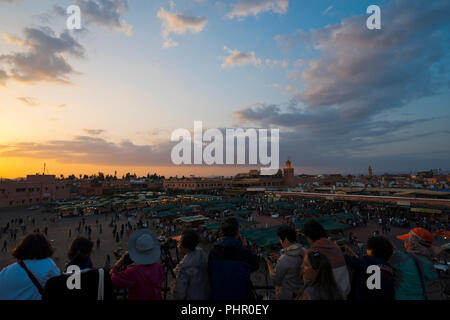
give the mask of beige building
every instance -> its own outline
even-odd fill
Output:
[[[165,180],[163,184],[165,190],[171,190],[194,191],[213,190],[221,190],[225,189],[231,185],[231,179],[219,178],[199,178],[193,177],[195,178],[174,178]]]
[[[70,197],[70,184],[65,180],[56,180],[55,175],[30,175],[24,180],[10,180],[0,181],[0,208],[9,207],[27,206],[40,204],[44,202],[67,199]]]
[[[298,185],[298,181],[294,174],[294,168],[291,167],[291,163],[288,159],[286,166],[283,170],[280,169],[275,175],[261,175],[259,170],[251,170],[247,173],[241,173],[232,178],[227,179],[225,178],[173,178],[164,181],[164,189],[169,190],[196,191],[215,190],[224,190],[228,189],[230,191],[243,192],[248,188],[271,188],[278,189],[286,187],[294,187]]]

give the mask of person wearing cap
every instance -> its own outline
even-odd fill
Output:
[[[423,228],[414,228],[409,233],[402,235],[396,237],[404,242],[406,253],[396,249],[392,258],[391,264],[394,269],[395,292],[396,300],[427,300],[427,287],[429,283],[437,278],[437,274],[434,268],[432,260],[435,255],[432,245],[433,241],[433,236],[429,231]]]
[[[161,290],[163,286],[164,274],[162,265],[158,262],[161,254],[158,239],[156,234],[150,230],[146,229],[141,229],[134,232],[130,237],[128,244],[128,250],[116,263],[111,271],[111,278],[114,289],[124,288],[128,289],[128,300],[162,300]],[[126,268],[123,272],[119,270]]]

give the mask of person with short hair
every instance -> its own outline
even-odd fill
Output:
[[[302,285],[302,280],[300,274],[303,257],[305,252],[302,246],[297,241],[297,234],[294,228],[283,226],[277,230],[277,234],[280,240],[280,243],[282,247],[282,254],[276,264],[275,269],[272,265],[272,262],[267,258],[265,258],[268,268],[270,277],[274,284],[276,289],[276,294],[275,298],[278,300],[289,300],[297,298]]]
[[[210,295],[210,299],[215,300],[253,300],[256,298],[253,293],[253,286],[250,279],[250,275],[259,268],[257,257],[248,246],[245,240],[242,239],[239,232],[239,224],[236,218],[228,218],[222,222],[221,231],[223,238],[218,241],[214,246],[209,255],[208,264],[208,270],[211,288]]]
[[[330,262],[326,255],[316,249],[308,252],[305,256],[302,266],[302,273],[305,285],[299,300],[343,300],[344,298],[341,291],[336,283]]]
[[[327,256],[332,267],[335,280],[343,295],[346,298],[350,291],[350,281],[349,274],[343,254],[340,248],[336,244],[335,242],[328,239],[325,229],[323,227],[318,221],[311,219],[304,224],[303,228],[303,232],[311,246],[308,251],[312,251],[317,250]]]
[[[394,281],[394,273],[389,261],[393,253],[393,246],[387,238],[380,236],[368,238],[366,249],[367,256],[359,257],[347,246],[344,247],[344,254],[346,262],[352,273],[351,291],[348,297],[349,300],[370,301],[384,301],[395,300]],[[380,289],[369,289],[367,285],[367,281],[373,274],[373,272],[368,273],[369,266],[376,266],[380,268]]]
[[[207,300],[209,296],[208,262],[208,257],[202,249],[197,247],[199,240],[198,233],[191,229],[187,229],[182,232],[180,240],[178,244],[179,251],[184,257],[174,270],[176,277],[172,286],[172,292],[174,300]]]
[[[54,250],[50,243],[43,234],[37,233],[28,233],[12,252],[12,256],[18,261],[6,267],[0,273],[0,300],[42,300],[43,289],[47,281],[52,277],[60,275],[60,271],[51,257],[53,256]]]

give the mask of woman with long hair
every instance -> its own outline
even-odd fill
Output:
[[[86,238],[82,237],[78,237],[72,242],[67,254],[70,261],[66,266],[66,268],[72,265],[76,265],[82,269],[89,269],[93,268],[93,264],[91,260],[91,255],[93,246],[93,242]]]
[[[71,301],[77,301],[84,300],[88,301],[105,300],[114,300],[111,277],[106,270],[94,268],[91,258],[93,242],[86,238],[82,237],[77,237],[72,243],[68,251],[68,257],[70,260],[66,267],[66,273],[48,280],[44,289],[43,298],[44,301],[58,301],[62,300]],[[69,288],[67,284],[70,277],[75,275],[78,271],[80,280],[78,289]]]
[[[305,285],[303,292],[300,296],[300,300],[343,300],[343,296],[338,287],[334,277],[331,265],[326,255],[323,254],[318,251],[310,251],[305,257],[302,267],[302,273]]]

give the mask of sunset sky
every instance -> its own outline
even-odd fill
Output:
[[[243,127],[280,129],[280,161],[291,159],[297,173],[362,173],[371,165],[375,173],[416,171],[437,168],[450,170],[450,0],[368,0],[173,0],[0,0],[0,178],[14,178],[42,172],[45,162],[51,174],[118,173],[132,172],[141,175],[156,172],[165,175],[231,175],[249,169],[235,166],[211,167],[172,166],[170,159],[170,134],[177,128],[193,129],[194,120],[202,120],[206,128],[228,128]],[[66,8],[72,4],[80,5],[83,30],[68,31],[66,27]],[[367,7],[374,4],[381,6],[382,30],[367,30]]]

